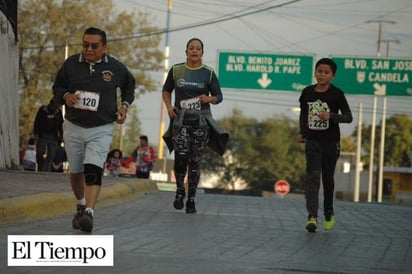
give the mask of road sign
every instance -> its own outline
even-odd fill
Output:
[[[280,180],[276,182],[274,186],[274,189],[276,193],[283,196],[290,192],[290,187],[289,183],[285,180]]]
[[[220,84],[222,88],[258,90],[267,90],[296,91],[301,92],[303,88],[312,83],[313,77],[313,65],[314,55],[292,55],[265,53],[239,52],[234,52],[218,51],[218,75]]]
[[[366,57],[330,57],[336,62],[338,69],[333,83],[340,88],[347,94],[363,94],[376,95],[399,96],[412,96],[412,59],[396,59],[388,58]]]

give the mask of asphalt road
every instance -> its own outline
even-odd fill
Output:
[[[336,215],[337,221],[334,231],[324,231],[321,227],[317,233],[308,233],[305,229],[306,214],[303,200],[208,194],[199,194],[197,198],[198,213],[193,215],[172,208],[173,192],[156,191],[122,203],[97,208],[95,212],[95,228],[92,235],[114,235],[114,267],[6,267],[7,235],[77,235],[86,233],[71,229],[72,213],[40,220],[22,220],[11,223],[0,225],[0,273],[212,273],[386,273],[412,273],[412,206],[404,205],[368,204],[336,201]]]

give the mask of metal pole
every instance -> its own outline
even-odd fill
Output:
[[[167,30],[165,34],[165,51],[164,58],[165,56],[164,63],[164,80],[166,79],[169,67],[169,52],[170,54],[169,45],[169,37],[170,19],[170,15],[172,8],[172,0],[168,0],[167,20],[167,24],[166,28]],[[163,147],[164,149],[164,144],[162,136],[163,136],[165,129],[165,111],[166,113],[165,106],[162,99],[161,102],[161,110],[159,132],[158,156],[159,160],[161,160],[164,156]]]
[[[381,55],[381,39],[382,27],[382,23],[380,20],[379,22],[378,34],[377,47],[377,56],[380,57]]]
[[[370,153],[369,176],[368,195],[368,202],[372,202],[372,187],[373,183],[374,153],[375,130],[376,118],[376,112],[377,96],[375,95],[374,94],[373,112],[371,128],[371,132]],[[381,38],[382,32],[382,23],[388,23],[393,24],[397,23],[395,21],[383,20],[369,20],[365,23],[378,23],[379,25],[378,31],[377,50],[377,55],[379,58],[381,54],[381,50],[380,48],[382,40]],[[377,195],[378,197],[378,192]]]
[[[69,48],[67,42],[65,45],[65,61],[68,57]]]
[[[389,57],[389,49],[390,45],[389,41],[386,41],[386,57]]]
[[[359,106],[358,128],[357,131],[357,146],[356,157],[355,176],[354,197],[354,202],[359,202],[359,197],[360,177],[360,169],[361,149],[361,142],[362,134],[361,136],[362,128],[362,103],[360,103]]]
[[[378,32],[377,49],[377,56],[380,57],[381,55],[381,45],[382,27],[382,23],[388,23],[393,24],[397,23],[395,21],[383,20],[369,20],[365,22],[368,23],[378,23]]]
[[[392,42],[398,44],[400,43],[400,40],[381,40],[382,43],[386,43],[386,57],[389,57],[390,46],[390,42],[391,44]]]
[[[377,202],[381,203],[382,201],[383,180],[383,174],[384,154],[385,137],[386,115],[386,110],[387,100],[386,95],[383,99],[383,112],[382,117],[381,134],[379,160],[379,170],[378,191],[378,197]]]
[[[377,97],[378,96],[374,95],[373,105],[372,116],[371,132],[370,147],[370,151],[369,172],[369,177],[368,192],[368,196],[367,201],[370,202],[372,201],[372,194],[373,178],[374,158],[374,150],[375,134],[376,114],[377,101]]]
[[[69,47],[66,41],[65,46],[65,59],[64,57],[65,61],[68,57],[69,51]],[[65,104],[63,104],[62,107],[62,114],[64,120],[65,114]]]

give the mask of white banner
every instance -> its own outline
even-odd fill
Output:
[[[114,259],[114,244],[113,235],[8,235],[8,266],[113,266]]]

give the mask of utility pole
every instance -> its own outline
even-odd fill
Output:
[[[169,45],[169,37],[170,19],[170,15],[172,8],[172,0],[168,0],[167,19],[166,35],[165,39],[164,70],[164,82],[166,79],[169,68],[169,56],[170,52]],[[165,106],[162,99],[161,101],[161,114],[160,121],[159,134],[158,155],[158,159],[161,160],[164,158],[164,154],[163,150],[164,144],[162,136],[163,136],[165,129],[165,111],[166,113]],[[163,170],[166,169],[164,165]]]
[[[355,176],[354,197],[354,202],[359,202],[359,198],[360,172],[360,167],[361,147],[361,143],[362,133],[361,135],[362,129],[362,112],[363,106],[362,108],[362,103],[360,103],[359,106],[358,129],[357,127],[357,146],[356,157]]]
[[[397,23],[394,21],[386,20],[382,20],[381,19],[377,20],[369,20],[365,23],[378,23],[378,32],[377,49],[377,57],[379,57],[381,56],[381,52],[382,32],[382,24],[384,23],[393,24]]]
[[[368,194],[367,201],[370,202],[372,201],[372,191],[373,179],[374,157],[375,136],[376,120],[377,97],[377,95],[374,95],[373,105],[372,120],[371,129],[370,152],[369,175],[368,190]],[[378,19],[380,20],[369,20],[365,23],[378,23],[378,28],[377,51],[377,57],[381,57],[382,28],[382,24],[384,23],[393,24],[397,23],[394,21],[384,20]],[[376,198],[378,201],[379,196],[377,192],[376,194]],[[384,99],[386,102],[386,97]]]
[[[390,43],[392,42],[398,44],[401,42],[398,40],[381,40],[382,43],[386,43],[386,57],[389,57],[389,51]]]

